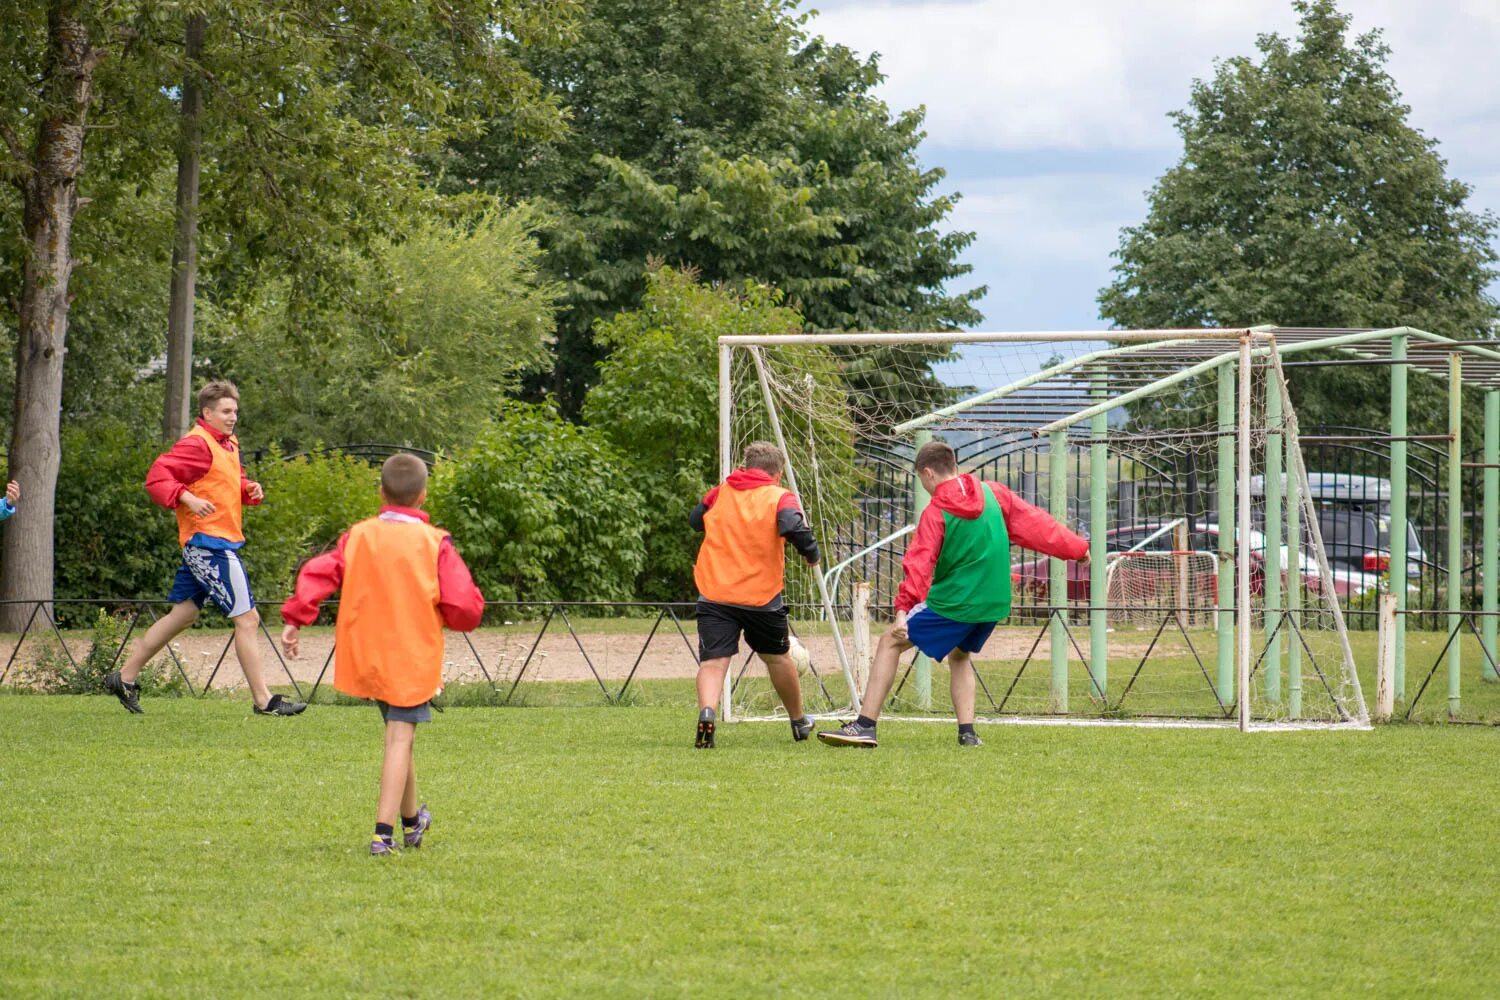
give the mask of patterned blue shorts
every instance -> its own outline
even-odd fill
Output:
[[[183,548],[183,561],[178,570],[168,599],[174,604],[191,599],[200,608],[209,600],[227,617],[235,618],[253,609],[255,604],[246,573],[237,552],[226,549],[212,549],[191,545]]]

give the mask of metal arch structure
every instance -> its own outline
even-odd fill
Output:
[[[1483,467],[1483,674],[1495,680],[1500,602],[1497,598],[1497,538],[1500,513],[1500,339],[1460,340],[1412,327],[1321,329],[1270,325],[1229,329],[983,333],[865,334],[721,337],[721,362],[732,347],[806,343],[849,345],[940,343],[947,344],[1065,342],[1102,342],[1109,346],[1052,365],[996,389],[991,389],[892,428],[896,435],[914,434],[939,423],[952,428],[958,420],[993,430],[1025,430],[1050,442],[1054,469],[1066,469],[1060,454],[1086,432],[1100,438],[1108,413],[1197,377],[1218,373],[1220,392],[1220,437],[1225,430],[1225,400],[1233,410],[1235,368],[1274,354],[1278,359],[1306,353],[1335,356],[1302,364],[1386,366],[1392,372],[1390,433],[1374,438],[1390,448],[1391,512],[1391,566],[1407,565],[1407,445],[1416,441],[1447,444],[1447,529],[1449,712],[1459,715],[1462,670],[1456,636],[1473,615],[1463,614],[1459,576],[1463,528],[1460,468]],[[1449,418],[1447,435],[1408,435],[1407,388],[1411,368],[1448,384]],[[1466,386],[1484,393],[1483,462],[1462,462],[1461,392]],[[1405,698],[1405,587],[1397,587],[1396,698]],[[1220,470],[1246,464],[1221,449]],[[1248,499],[1240,496],[1240,521],[1247,526]],[[1091,496],[1091,519],[1098,520],[1101,504]],[[1221,470],[1219,494],[1224,499],[1226,482]],[[1054,636],[1054,651],[1062,646],[1060,634]]]

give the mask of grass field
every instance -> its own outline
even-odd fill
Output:
[[[297,720],[255,719],[237,699],[150,700],[146,717],[130,717],[106,698],[0,696],[0,794],[10,813],[0,849],[0,996],[772,996],[848,990],[859,996],[1216,995],[1493,996],[1500,953],[1500,729],[1396,726],[1369,733],[1294,733],[1248,736],[1227,732],[986,726],[986,748],[960,752],[947,725],[887,723],[875,752],[791,744],[783,725],[725,726],[715,752],[690,749],[691,708],[451,709],[419,733],[418,770],[436,821],[428,846],[391,863],[367,858],[380,731],[372,708],[317,706]]]

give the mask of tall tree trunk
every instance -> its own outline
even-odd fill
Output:
[[[36,144],[23,186],[23,231],[26,254],[19,311],[13,431],[9,455],[9,475],[22,483],[24,493],[20,509],[3,531],[3,563],[0,567],[0,600],[52,599],[54,579],[53,555],[55,494],[60,458],[60,415],[72,261],[71,240],[73,222],[78,207],[77,178],[82,168],[86,118],[99,51],[92,47],[76,0],[53,0],[48,15],[49,43]],[[31,611],[26,606],[0,605],[0,631],[19,631]]]
[[[176,198],[176,229],[172,256],[163,433],[166,440],[174,440],[187,432],[191,418],[195,290],[197,258],[197,231],[201,153],[201,119],[203,91],[198,65],[201,58],[206,32],[206,14],[193,13],[186,22],[185,45],[188,68],[184,78],[182,94]]]

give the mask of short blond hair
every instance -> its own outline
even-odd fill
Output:
[[[231,382],[226,380],[215,380],[207,383],[200,389],[197,395],[197,401],[200,414],[205,410],[213,408],[217,403],[226,398],[231,398],[238,402],[240,398],[237,387]]]
[[[930,441],[922,446],[917,452],[914,461],[914,467],[919,471],[925,469],[939,475],[955,475],[957,471],[956,453],[952,447],[943,441]]]
[[[428,471],[426,463],[415,455],[403,452],[392,455],[383,463],[381,471],[381,489],[387,501],[396,506],[412,506],[419,501],[427,485]]]
[[[785,459],[781,450],[774,444],[763,441],[755,441],[746,446],[744,453],[744,467],[759,470],[773,476],[781,473],[785,466]]]

